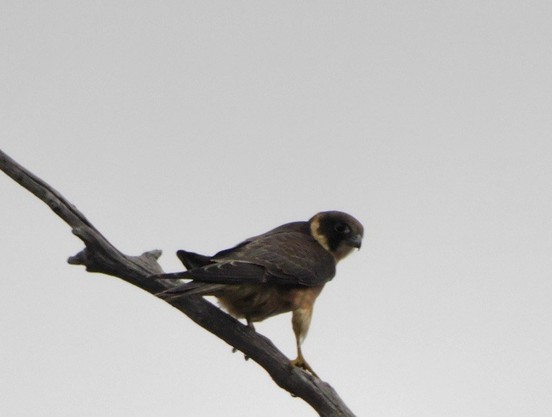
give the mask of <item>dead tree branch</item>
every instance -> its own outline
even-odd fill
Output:
[[[181,311],[199,325],[242,352],[265,369],[279,386],[310,404],[322,416],[355,417],[330,385],[291,365],[287,357],[275,347],[269,339],[257,333],[202,298],[191,297],[170,302],[171,305]],[[64,221],[71,227],[74,234],[83,241],[85,248],[76,255],[69,258],[68,262],[73,265],[84,265],[87,271],[101,273],[118,277],[150,293],[154,294],[166,289],[167,284],[151,279],[150,275],[164,272],[156,260],[162,255],[160,249],[146,252],[139,256],[126,255],[113,246],[92,224],[88,219],[58,192],[45,182],[24,168],[0,150],[0,169],[10,177],[45,203]]]

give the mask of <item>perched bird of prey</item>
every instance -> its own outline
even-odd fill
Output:
[[[178,251],[178,256],[188,270],[183,272],[158,275],[158,279],[191,279],[192,281],[174,287],[158,294],[162,299],[173,300],[181,297],[211,295],[216,296],[223,308],[236,318],[245,318],[249,326],[253,328],[253,323],[281,313],[292,312],[292,325],[296,340],[297,358],[291,363],[316,375],[304,358],[300,347],[307,334],[311,320],[314,303],[326,283],[334,277],[336,264],[356,248],[360,248],[363,235],[363,225],[351,215],[337,211],[325,211],[317,214],[308,221],[287,223],[265,233],[248,239],[229,249],[223,250],[211,257],[185,251]]]

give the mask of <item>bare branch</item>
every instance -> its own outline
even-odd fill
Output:
[[[189,297],[170,302],[172,306],[184,313],[196,323],[242,352],[265,369],[279,386],[310,404],[322,416],[327,417],[331,416],[350,417],[354,415],[330,385],[298,368],[291,366],[287,357],[275,347],[269,339],[257,333],[202,298],[196,297]],[[152,280],[149,276],[164,272],[156,260],[162,255],[160,250],[149,251],[137,256],[125,255],[110,243],[75,206],[70,203],[58,192],[45,182],[24,168],[0,150],[0,169],[22,186],[48,205],[51,209],[71,227],[74,234],[85,243],[85,248],[76,255],[69,258],[68,262],[73,265],[84,265],[89,272],[96,272],[118,277],[150,293],[157,293],[174,284]]]

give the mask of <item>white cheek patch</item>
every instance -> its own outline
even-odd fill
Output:
[[[338,262],[350,254],[356,249],[352,247],[344,244],[341,244],[337,249],[334,254],[335,257]]]

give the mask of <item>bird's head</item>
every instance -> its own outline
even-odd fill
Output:
[[[318,213],[309,220],[310,230],[313,237],[327,250],[332,254],[337,261],[342,259],[349,254],[356,248],[360,249],[363,235],[363,226],[357,219],[346,213],[338,211],[327,211]]]

